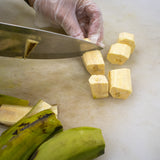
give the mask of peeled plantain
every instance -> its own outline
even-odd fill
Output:
[[[54,113],[49,109],[50,110],[45,110],[38,113],[30,117],[24,118],[19,121],[14,125],[4,132],[2,134],[0,137],[0,160],[28,160],[28,159],[32,154],[40,145],[42,143],[48,138],[52,135],[58,131],[62,130],[62,126],[59,120],[57,120]]]

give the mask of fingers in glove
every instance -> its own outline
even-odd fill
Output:
[[[58,22],[68,35],[78,38],[83,39],[84,37],[83,31],[82,31],[77,19],[76,14],[75,16],[76,0],[72,1],[74,0],[65,0],[63,1],[61,0],[61,4],[58,5],[56,9],[55,18],[56,21]]]
[[[88,34],[89,22],[89,18],[88,17],[84,15],[83,17],[79,17],[78,20],[80,27],[83,33],[85,38],[88,38]]]
[[[76,38],[83,39],[84,39],[84,35],[83,31],[82,31],[77,19],[76,16],[70,15],[66,15],[64,18],[62,23],[61,24],[61,25],[67,34]]]
[[[85,10],[87,15],[90,19],[88,31],[88,38],[92,40],[93,42],[97,43],[101,43],[103,39],[103,22],[102,15],[100,11],[97,7],[95,3],[94,3],[89,0],[88,0],[88,4],[85,6]]]

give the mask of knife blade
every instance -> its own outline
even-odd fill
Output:
[[[36,59],[48,59],[67,58],[81,56],[84,52],[94,50],[99,50],[103,48],[93,43],[83,40],[74,38],[70,36],[65,35],[49,31],[34,28],[26,27],[18,25],[0,22],[0,56],[11,57],[24,57],[24,53],[26,41],[29,39],[34,40],[38,42],[38,44],[31,52],[27,57],[27,58]]]

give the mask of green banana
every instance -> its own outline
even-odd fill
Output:
[[[50,110],[44,110],[30,117],[24,118],[23,118],[14,125],[4,132],[2,134],[0,137],[0,160],[28,160],[28,159],[31,155],[37,148],[42,143],[52,135],[56,132],[61,130],[62,126],[59,120],[57,120],[54,113]]]
[[[105,143],[100,129],[96,128],[88,127],[79,127],[77,128],[73,128],[59,133],[55,135],[47,141],[42,144],[34,154],[31,158],[33,160],[60,160],[90,160],[95,158],[103,154],[104,153]]]
[[[28,106],[29,102],[29,101],[22,99],[21,99],[14,97],[6,95],[4,95],[0,94],[0,105],[4,104],[17,105]]]

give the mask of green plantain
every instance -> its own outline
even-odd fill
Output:
[[[54,113],[50,110],[44,110],[30,117],[24,118],[23,118],[14,125],[4,132],[2,134],[0,138],[0,160],[28,160],[28,159],[31,155],[37,148],[40,144],[44,142],[45,140],[58,131],[62,130],[62,126],[59,120],[57,120]]]
[[[33,160],[60,160],[91,160],[103,154],[104,153],[105,143],[100,129],[96,128],[88,127],[79,127],[77,128],[73,128],[59,133],[55,135],[50,139],[42,144],[34,154],[31,158]]]

